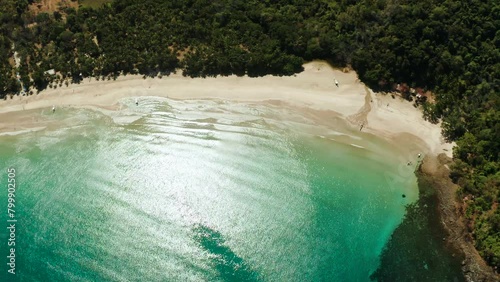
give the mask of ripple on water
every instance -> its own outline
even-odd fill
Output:
[[[176,101],[143,97],[138,107],[131,99],[123,101],[127,115],[137,115],[141,117],[129,123],[116,123],[102,114],[92,114],[78,127],[42,131],[37,137],[28,134],[14,138],[13,143],[26,149],[17,155],[9,154],[2,164],[9,162],[18,164],[23,175],[22,212],[25,218],[19,247],[26,251],[19,263],[25,280],[60,281],[77,277],[83,281],[126,280],[156,281],[161,280],[198,281],[202,280],[241,281],[314,281],[323,280],[366,281],[378,265],[380,252],[404,214],[404,205],[412,200],[413,185],[388,188],[383,172],[397,169],[393,162],[382,158],[378,148],[390,155],[389,144],[385,147],[339,129],[318,134],[304,133],[302,129],[311,127],[312,121],[303,119],[289,120],[298,114],[274,107],[212,101]],[[359,140],[365,149],[330,140],[332,135],[350,140]],[[402,203],[400,190],[409,196]]]

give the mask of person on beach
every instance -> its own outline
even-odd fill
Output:
[[[52,110],[53,113],[55,113],[55,105],[53,105]]]
[[[339,87],[339,83],[335,78],[335,84],[338,88]]]
[[[138,99],[136,97],[135,102],[136,106],[138,106]]]
[[[364,124],[361,124],[360,128],[360,132],[363,128],[364,126]]]

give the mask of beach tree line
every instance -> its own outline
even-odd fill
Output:
[[[500,2],[492,0],[451,1],[423,0],[378,1],[282,0],[273,1],[241,0],[188,0],[176,1],[154,0],[116,0],[99,8],[62,8],[54,12],[37,14],[27,8],[36,1],[20,0],[3,0],[0,4],[0,97],[19,92],[21,83],[29,89],[43,90],[48,87],[63,87],[67,83],[79,83],[83,78],[112,79],[120,75],[137,74],[154,77],[181,71],[185,76],[200,77],[223,75],[290,75],[302,71],[302,62],[314,59],[325,59],[335,66],[353,66],[362,81],[375,90],[392,90],[395,84],[404,83],[410,87],[433,91],[435,102],[422,102],[425,117],[433,122],[442,121],[444,135],[447,140],[456,142],[451,178],[462,187],[458,196],[463,200],[476,246],[484,258],[492,265],[500,267],[500,211],[497,207],[500,190],[500,168],[498,163],[500,152]],[[13,62],[13,43],[22,60],[18,69]]]

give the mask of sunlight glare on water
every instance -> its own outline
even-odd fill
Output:
[[[371,273],[377,269],[381,251],[404,214],[404,206],[418,197],[415,181],[406,186],[389,187],[383,172],[396,170],[397,158],[385,142],[368,140],[339,129],[349,143],[334,141],[339,132],[318,128],[324,138],[302,128],[314,128],[314,123],[290,109],[261,104],[230,103],[219,101],[178,101],[146,97],[136,109],[131,98],[127,98],[123,115],[110,117],[90,110],[79,110],[71,113],[80,125],[4,138],[9,143],[1,143],[2,167],[15,166],[19,175],[19,212],[22,216],[19,243],[19,277],[25,281],[319,281],[368,281]],[[69,113],[61,113],[61,119],[68,118]],[[402,192],[409,196],[401,199]]]

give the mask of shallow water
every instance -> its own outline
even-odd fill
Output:
[[[177,101],[150,97],[142,99],[139,106],[135,106],[133,98],[124,99],[122,110],[109,116],[97,111],[82,109],[60,109],[53,116],[41,110],[41,118],[54,119],[58,124],[44,130],[12,136],[0,136],[1,186],[7,188],[7,167],[16,168],[16,276],[1,272],[5,278],[23,281],[369,281],[372,273],[379,267],[382,250],[405,214],[405,205],[416,201],[419,195],[412,167],[401,166],[401,156],[385,141],[339,126],[340,121],[330,121],[318,127],[314,117],[291,108],[268,105],[217,101]],[[396,183],[390,180],[393,175],[403,175],[404,181]],[[7,206],[7,193],[0,193],[0,204]],[[7,243],[9,232],[3,228],[0,239]],[[9,255],[6,244],[2,244],[1,253]]]

